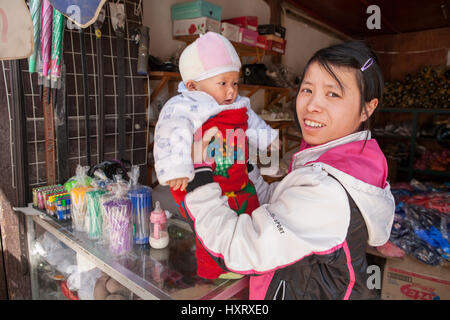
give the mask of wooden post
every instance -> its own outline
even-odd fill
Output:
[[[281,25],[281,6],[282,0],[263,0],[269,5],[270,9],[270,24],[276,24]],[[275,63],[281,63],[281,55],[273,55],[272,58],[272,62]]]

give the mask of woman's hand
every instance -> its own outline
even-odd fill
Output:
[[[197,131],[194,135],[194,139],[193,140],[191,156],[193,161],[194,166],[207,163],[205,164],[211,165],[214,159],[210,159],[206,153],[208,146],[212,139],[216,134],[219,131],[217,127],[212,127],[205,132],[202,137],[200,135],[201,131]]]
[[[182,177],[184,178],[178,178],[170,180],[166,182],[169,186],[170,188],[174,190],[178,190],[179,187],[180,189],[180,191],[184,191],[189,181],[187,177]]]

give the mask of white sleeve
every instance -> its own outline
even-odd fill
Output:
[[[278,136],[278,131],[272,128],[258,115],[253,111],[249,103],[247,106],[248,122],[248,128],[246,134],[249,139],[249,143],[253,145],[258,147],[258,149],[263,150],[267,148]]]
[[[216,104],[204,103],[183,97],[184,96],[180,95],[170,99],[164,106],[161,111],[155,128],[154,145],[153,153],[155,161],[155,169],[158,180],[161,185],[167,185],[167,181],[172,179],[186,177],[191,181],[194,176],[193,164],[191,157],[191,147],[194,134],[209,117],[220,112],[220,106]]]
[[[221,189],[217,183],[210,183],[200,187],[186,195],[185,204],[188,214],[194,225],[194,231],[205,248],[211,255],[223,262],[228,270],[245,274],[257,274],[275,270],[296,262],[311,254],[327,253],[344,244],[350,219],[349,204],[344,190],[333,178],[313,179],[303,179],[298,175],[296,185],[287,185],[281,182],[269,203],[261,206],[253,211],[252,215],[242,214],[238,216],[235,212],[228,207],[226,197],[221,196]],[[324,201],[324,195],[329,196],[336,201]]]
[[[248,173],[249,178],[252,182],[255,187],[258,198],[260,204],[264,204],[268,203],[269,199],[270,199],[273,192],[273,191],[279,183],[280,182],[274,182],[270,184],[266,182],[263,178],[260,173],[260,171],[256,164],[252,164],[253,166],[253,170]]]

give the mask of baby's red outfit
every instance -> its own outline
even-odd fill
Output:
[[[215,116],[206,121],[200,129],[202,133],[213,127],[218,128],[223,138],[223,153],[225,158],[226,151],[227,146],[232,145],[234,150],[233,160],[231,164],[227,163],[218,163],[214,162],[212,167],[214,175],[214,181],[218,183],[222,190],[222,194],[227,196],[229,206],[238,214],[244,213],[251,214],[253,210],[259,207],[259,203],[254,186],[248,177],[247,165],[248,157],[248,143],[247,138],[240,139],[235,135],[231,144],[226,142],[227,134],[227,129],[231,130],[241,129],[242,135],[247,130],[248,122],[247,108],[240,109],[230,110],[223,111]],[[214,261],[205,250],[198,239],[196,238],[197,273],[199,277],[210,279],[218,278],[221,274],[226,273]],[[172,195],[179,208],[182,215],[186,218],[186,213],[181,203],[187,192],[178,190],[171,190]],[[245,151],[245,161],[236,159],[241,151]],[[243,142],[245,145],[238,145]]]

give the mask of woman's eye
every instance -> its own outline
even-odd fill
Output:
[[[332,92],[328,92],[330,93],[327,93],[327,96],[335,98],[340,97],[340,95],[336,93]]]
[[[223,86],[224,84],[225,86],[225,82],[219,82],[218,84]]]
[[[304,93],[312,93],[312,90],[311,90],[307,88],[305,88],[301,89],[301,92]]]

